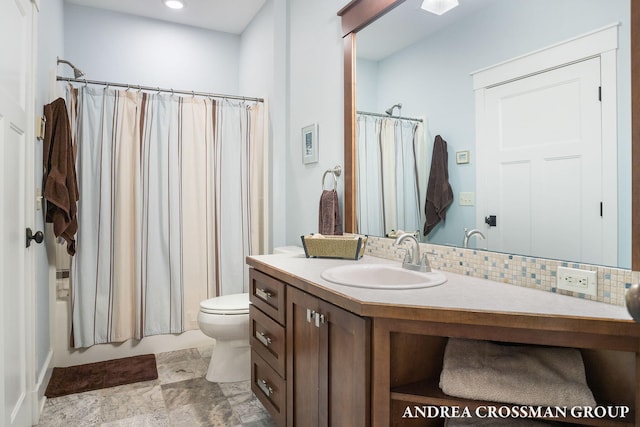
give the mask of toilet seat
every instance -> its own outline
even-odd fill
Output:
[[[221,296],[202,301],[200,304],[200,310],[202,313],[223,315],[240,315],[249,313],[249,293],[244,293],[242,294],[234,294]]]

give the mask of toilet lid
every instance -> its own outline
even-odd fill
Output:
[[[245,293],[241,294],[233,294],[216,297],[200,302],[200,310],[203,312],[213,314],[247,314],[249,311],[249,293]]]

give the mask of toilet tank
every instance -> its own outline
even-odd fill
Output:
[[[275,247],[273,251],[274,254],[286,254],[295,255],[304,254],[304,251],[302,247],[298,246],[285,246],[281,247]]]

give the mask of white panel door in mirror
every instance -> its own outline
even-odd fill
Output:
[[[497,227],[487,227],[487,246],[492,250],[592,263],[615,265],[617,260],[616,254],[602,253],[603,238],[615,238],[618,230],[604,230],[601,205],[603,192],[616,190],[603,188],[602,149],[616,150],[615,144],[603,145],[601,134],[601,104],[599,98],[600,74],[600,58],[593,58],[486,89],[483,122],[478,125],[484,131],[478,142],[478,151],[484,154],[478,158],[478,199],[483,201],[484,215],[497,215]]]

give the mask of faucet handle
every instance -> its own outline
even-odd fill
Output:
[[[401,249],[405,251],[405,254],[403,259],[403,263],[411,263],[413,259],[413,249],[409,247],[403,247],[399,249]]]
[[[428,259],[427,253],[424,253],[421,258],[420,265],[420,271],[426,272],[430,272],[432,271],[429,260]]]

